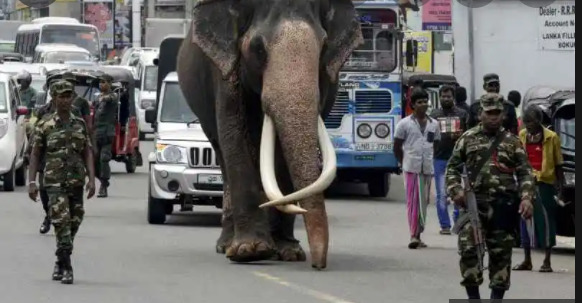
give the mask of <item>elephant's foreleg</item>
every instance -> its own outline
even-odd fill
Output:
[[[266,212],[260,209],[259,205],[267,200],[262,190],[259,172],[257,168],[253,143],[249,132],[242,100],[222,95],[217,102],[217,118],[220,146],[224,161],[223,166],[227,175],[232,208],[232,217],[234,221],[234,237],[232,242],[226,250],[226,256],[234,262],[250,262],[270,259],[274,253],[274,244],[269,231],[269,226]]]

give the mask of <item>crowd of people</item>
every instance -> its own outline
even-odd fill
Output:
[[[112,89],[113,77],[104,73],[100,78],[100,95],[94,104],[95,114],[91,117],[91,106],[87,100],[77,94],[75,90],[76,80],[74,73],[66,72],[57,79],[52,80],[47,83],[50,100],[34,111],[35,120],[31,131],[25,160],[29,166],[28,178],[29,182],[28,191],[30,199],[36,202],[39,195],[45,212],[45,216],[40,228],[40,233],[47,234],[54,225],[57,245],[56,254],[57,259],[52,276],[53,280],[60,281],[64,284],[72,284],[74,280],[71,262],[71,255],[73,251],[73,243],[84,217],[84,189],[88,192],[87,200],[95,196],[95,178],[98,178],[101,184],[97,197],[104,198],[108,196],[110,174],[110,163],[118,109],[118,96]],[[32,109],[35,103],[46,96],[35,91],[30,85],[31,79],[30,74],[24,72],[17,76],[23,104]]]
[[[470,185],[476,198],[479,217],[489,256],[491,299],[503,299],[510,286],[511,270],[533,270],[531,251],[532,247],[545,249],[547,255],[539,272],[552,272],[551,252],[556,243],[556,229],[555,214],[557,206],[555,199],[559,192],[555,187],[563,177],[562,165],[563,160],[559,135],[543,126],[541,108],[530,105],[525,112],[522,126],[518,123],[516,109],[521,103],[521,94],[516,91],[509,92],[507,100],[500,93],[500,80],[497,74],[486,74],[484,78],[484,95],[470,106],[466,104],[467,92],[463,87],[445,86],[440,87],[439,98],[441,107],[428,114],[429,95],[422,87],[414,87],[411,94],[411,104],[413,114],[400,121],[396,127],[394,150],[404,175],[411,240],[408,248],[415,249],[428,247],[421,239],[427,219],[427,207],[431,199],[431,185],[434,177],[436,185],[436,204],[442,235],[451,235],[452,223],[467,222],[458,218],[468,215],[465,188]],[[469,299],[481,299],[479,286],[483,284],[483,268],[478,266],[480,257],[475,245],[475,232],[471,223],[459,227],[459,248],[462,285],[466,288]],[[524,262],[512,268],[512,252],[515,244],[516,227],[521,225],[521,244],[526,253]],[[467,174],[470,184],[462,184],[462,174]],[[453,221],[450,216],[449,204],[454,204]]]

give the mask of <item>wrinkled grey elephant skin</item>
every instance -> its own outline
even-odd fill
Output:
[[[318,147],[318,117],[327,115],[335,101],[339,70],[353,50],[362,43],[361,30],[355,16],[355,10],[350,0],[207,0],[197,4],[194,10],[192,29],[184,41],[178,57],[178,71],[181,88],[192,109],[196,114],[220,161],[225,182],[225,197],[223,213],[223,231],[215,249],[234,262],[251,262],[264,260],[305,261],[306,255],[294,236],[295,216],[282,213],[276,209],[263,209],[258,206],[268,201],[262,184],[259,163],[263,118],[267,114],[274,122],[277,135],[275,162],[276,180],[284,196],[306,187],[318,180],[320,173]],[[310,248],[312,267],[319,269],[326,268],[329,233],[323,193],[296,202],[308,212],[304,216]]]

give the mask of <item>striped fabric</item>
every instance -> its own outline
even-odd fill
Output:
[[[426,217],[428,204],[430,203],[430,195],[433,175],[427,175],[405,172],[405,181],[408,219],[411,237],[416,238],[423,232],[426,224]]]

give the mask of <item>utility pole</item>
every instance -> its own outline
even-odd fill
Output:
[[[132,0],[132,41],[133,47],[141,47],[141,5],[140,0]]]

